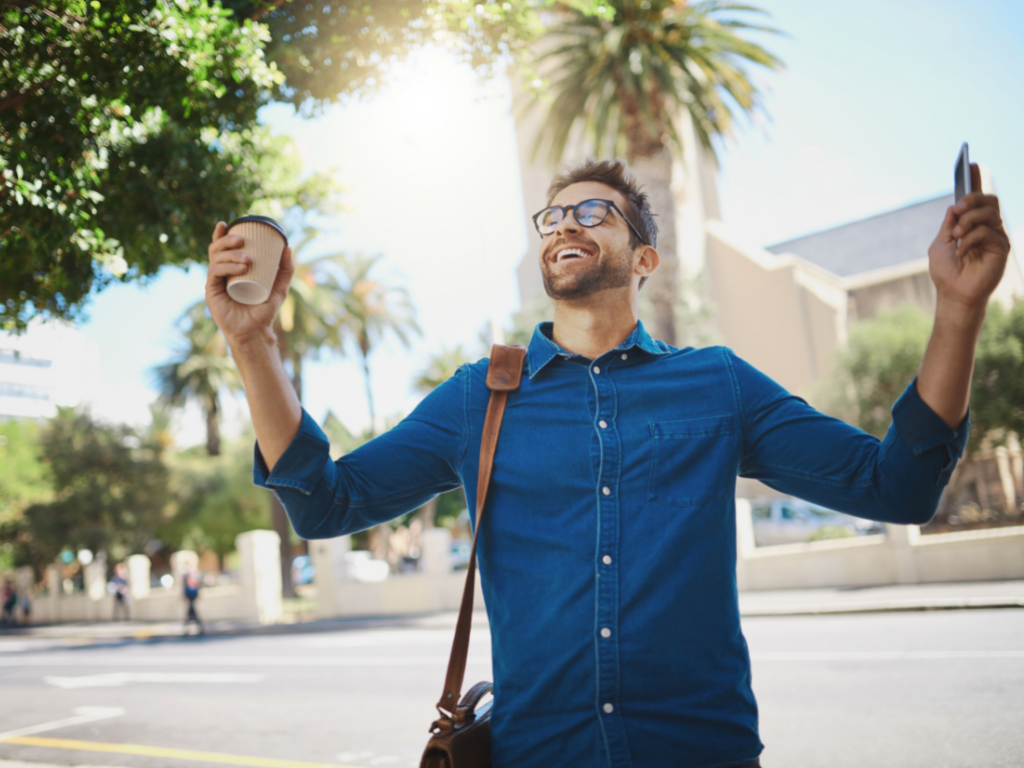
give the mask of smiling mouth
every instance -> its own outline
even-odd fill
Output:
[[[558,263],[566,260],[575,259],[587,259],[592,258],[592,254],[578,247],[568,247],[557,250],[551,259],[553,263]]]

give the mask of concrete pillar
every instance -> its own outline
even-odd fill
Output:
[[[126,561],[126,565],[128,573],[127,579],[131,598],[136,599],[147,597],[150,592],[151,561],[149,557],[143,554],[130,555]]]
[[[735,510],[737,545],[736,570],[737,586],[738,590],[747,590],[752,587],[747,558],[754,553],[755,545],[754,531],[752,523],[751,506],[749,500],[744,498],[737,498]]]
[[[308,542],[310,555],[315,571],[314,581],[317,594],[317,613],[322,618],[330,618],[340,615],[336,584],[349,580],[345,557],[351,550],[351,538],[347,535],[330,539],[312,540]]]
[[[63,595],[63,570],[62,565],[54,564],[47,567],[45,574],[45,581],[49,597],[52,599],[57,599]]]
[[[264,624],[274,623],[281,617],[283,610],[282,584],[280,565],[280,539],[276,532],[268,530],[254,530],[239,535],[236,539],[236,546],[240,562],[241,585],[250,615]]]
[[[443,575],[449,573],[453,570],[451,547],[452,539],[449,529],[437,527],[425,530],[421,534],[421,547],[420,568],[423,573],[434,575]]]
[[[916,554],[914,549],[920,538],[920,527],[916,525],[902,525],[886,524],[886,541],[892,553],[896,583],[901,584],[914,584],[920,582],[916,564]]]
[[[179,592],[183,592],[184,587],[183,583],[185,577],[190,570],[198,567],[199,558],[195,551],[181,550],[174,553],[170,556],[170,562],[172,574],[174,581],[172,589]]]
[[[104,598],[107,594],[107,565],[105,552],[98,552],[92,562],[83,567],[83,574],[85,591],[91,601],[96,602]]]

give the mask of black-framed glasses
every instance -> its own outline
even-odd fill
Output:
[[[639,231],[614,201],[605,199],[591,199],[569,206],[550,206],[540,211],[532,217],[536,228],[541,237],[554,233],[559,225],[571,211],[575,219],[581,226],[589,228],[598,226],[604,222],[613,208],[618,213],[642,242],[647,245],[646,239]]]

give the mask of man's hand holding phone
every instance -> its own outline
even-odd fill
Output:
[[[1007,261],[1010,245],[1001,217],[998,198],[981,191],[981,175],[977,165],[968,163],[964,144],[957,165],[955,188],[963,194],[947,211],[937,236],[929,249],[930,274],[936,287],[940,306],[947,302],[952,311],[965,310],[983,313],[989,297],[1000,281]]]

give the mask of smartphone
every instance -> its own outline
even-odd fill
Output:
[[[955,188],[955,201],[957,202],[964,196],[973,192],[971,178],[968,144],[964,142],[961,147],[959,153],[955,166],[954,176],[955,180],[954,184]]]

